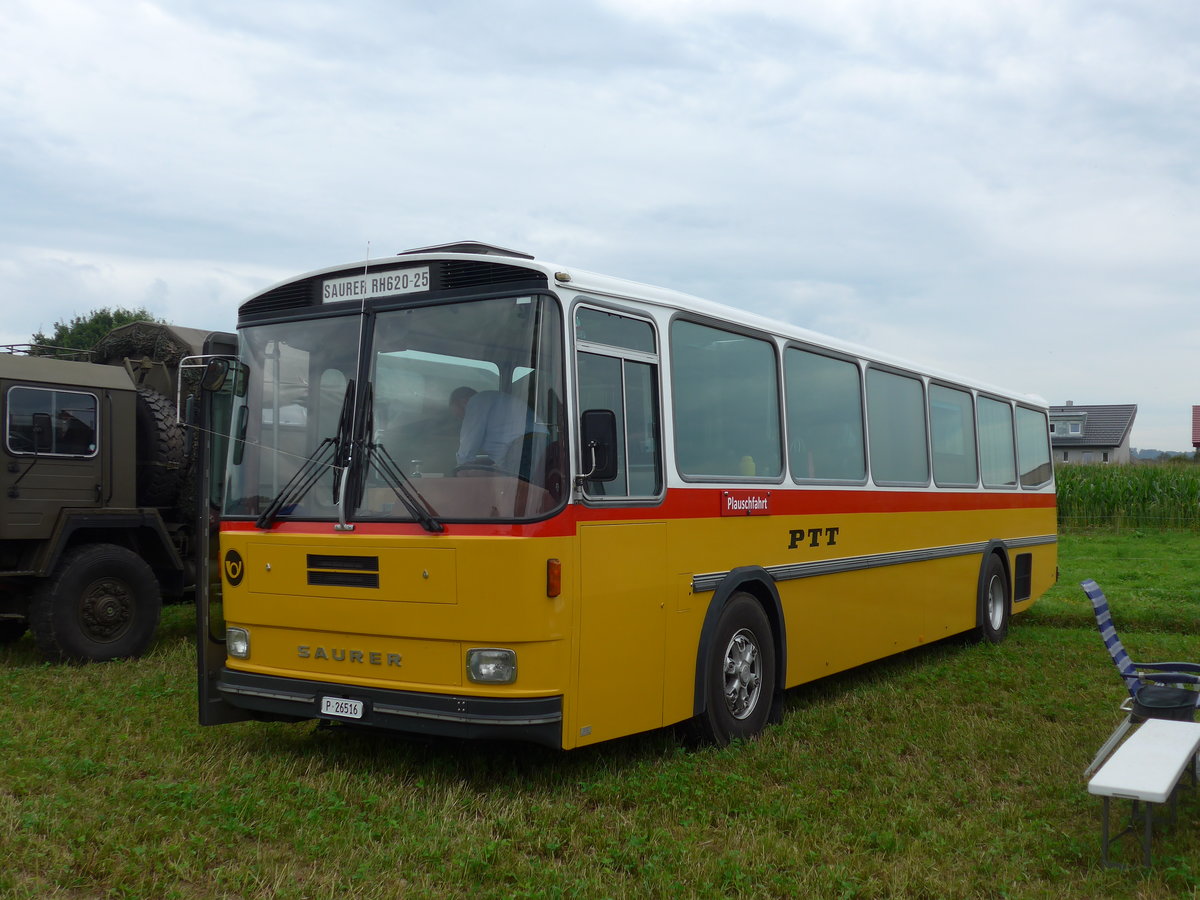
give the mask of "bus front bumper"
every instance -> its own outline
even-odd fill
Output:
[[[342,685],[282,677],[246,673],[223,668],[216,685],[224,700],[230,705],[272,718],[299,720],[315,718],[414,734],[473,739],[519,740],[562,749],[562,698],[498,698],[437,694]],[[360,715],[348,716],[322,713],[322,706],[325,699],[358,702]]]

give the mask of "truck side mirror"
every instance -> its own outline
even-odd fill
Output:
[[[54,427],[52,418],[48,413],[38,412],[32,414],[32,435],[35,452],[50,452],[53,448]]]
[[[208,362],[201,379],[201,387],[204,391],[213,392],[221,390],[227,380],[230,370],[229,361],[224,359],[213,359]]]
[[[244,405],[237,409],[237,420],[233,436],[234,444],[232,459],[233,465],[239,465],[243,462],[245,450],[245,440],[247,429],[249,413],[248,407]]]
[[[249,368],[243,363],[223,358],[214,358],[209,361],[201,377],[200,385],[202,390],[209,392],[218,392],[223,388],[230,377],[234,377],[234,393],[240,397],[245,395],[246,387],[246,375]]]
[[[585,480],[598,481],[611,481],[616,478],[618,470],[616,416],[612,410],[602,409],[594,409],[583,412],[581,422],[582,467],[587,471],[582,472],[580,477]]]

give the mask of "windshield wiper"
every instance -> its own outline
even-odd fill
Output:
[[[353,379],[348,383],[340,413],[337,431],[334,436],[323,439],[296,472],[280,490],[256,520],[256,528],[268,529],[282,510],[299,502],[312,488],[322,476],[328,467],[334,467],[333,501],[337,503],[341,477],[344,471],[349,444],[354,384]]]
[[[269,528],[282,509],[296,504],[304,497],[334,461],[338,442],[336,437],[327,437],[318,446],[272,500],[256,521],[256,527],[263,529]]]
[[[393,491],[405,507],[427,531],[437,533],[444,532],[444,525],[431,513],[432,508],[397,464],[383,445],[371,443],[368,446],[368,459],[371,467]]]
[[[396,463],[385,447],[372,441],[367,443],[367,463],[393,491],[411,515],[429,532],[439,533],[444,531],[444,526],[435,516],[436,511],[420,493],[411,480]],[[366,410],[366,434],[373,435],[374,431],[373,416],[373,391],[369,385],[365,400]]]

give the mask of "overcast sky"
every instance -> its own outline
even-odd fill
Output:
[[[5,0],[0,28],[0,343],[17,342],[100,306],[143,307],[181,326],[234,330],[238,303],[262,286],[316,268],[459,238],[489,241],[563,264],[680,289],[1062,403],[1137,403],[1133,446],[1190,451],[1190,408],[1200,397],[1200,5],[1192,0],[474,0],[343,2],[216,0]]]

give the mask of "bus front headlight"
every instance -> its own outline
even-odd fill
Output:
[[[250,655],[250,638],[249,633],[245,628],[229,627],[226,632],[226,648],[228,656],[238,659],[248,659]]]
[[[495,648],[476,648],[467,651],[466,666],[469,680],[476,683],[509,684],[516,681],[517,673],[517,661],[515,651]]]

